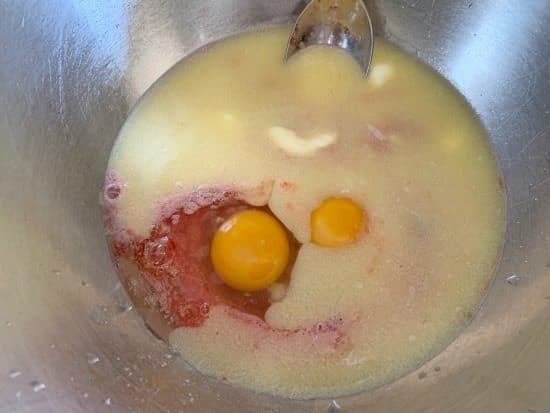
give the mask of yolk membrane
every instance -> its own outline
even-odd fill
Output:
[[[289,242],[284,227],[271,215],[261,210],[251,209],[236,213],[228,218],[217,230],[212,241],[210,254],[212,263],[218,275],[231,287],[241,291],[255,291],[263,289],[275,282],[283,273],[288,264],[290,252]]]
[[[359,205],[349,198],[329,197],[323,201],[319,207],[312,211],[310,220],[311,232],[311,241],[315,244],[328,247],[337,247],[353,243],[357,238],[364,226],[366,217],[364,211]]]

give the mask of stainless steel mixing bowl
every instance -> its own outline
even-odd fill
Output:
[[[507,236],[502,261],[483,308],[467,330],[439,356],[406,377],[374,391],[336,400],[290,401],[256,394],[200,376],[151,334],[129,304],[111,264],[103,234],[99,194],[111,145],[131,106],[153,81],[182,57],[207,42],[263,24],[286,21],[304,5],[295,0],[103,0],[1,0],[0,11],[0,411],[63,412],[338,412],[515,412],[550,412],[550,89],[550,8],[547,0],[380,0],[368,2],[377,32],[440,70],[470,101],[489,130],[501,163],[508,192]]]

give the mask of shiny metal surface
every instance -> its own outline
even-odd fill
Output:
[[[374,36],[371,21],[363,0],[311,0],[298,17],[291,31],[285,54],[285,61],[302,49],[312,45],[328,45],[338,47],[349,52],[361,67],[363,74],[367,74],[372,60]]]
[[[380,0],[367,2],[376,31],[429,63],[451,80],[475,107],[490,132],[502,166],[508,197],[507,239],[503,259],[483,307],[470,327],[445,351],[416,372],[376,391],[336,400],[290,401],[258,395],[205,378],[189,369],[146,329],[137,314],[131,310],[111,265],[104,238],[98,198],[111,145],[130,108],[153,81],[186,54],[209,41],[273,21],[287,21],[305,5],[295,0],[149,0],[94,1],[90,0],[3,0],[0,4],[0,372],[0,412],[322,412],[339,410],[343,412],[499,412],[548,412],[550,407],[550,114],[550,9],[546,0],[478,0]],[[519,280],[506,282],[514,274]]]

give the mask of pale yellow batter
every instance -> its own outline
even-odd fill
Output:
[[[166,200],[192,214],[198,204],[184,204],[184,195],[207,187],[238,186],[240,198],[253,205],[267,205],[302,245],[287,289],[279,284],[272,288],[274,304],[267,311],[264,324],[255,319],[242,319],[223,306],[214,307],[202,327],[176,329],[169,340],[200,371],[252,389],[288,397],[336,396],[371,388],[400,376],[440,352],[479,305],[490,279],[501,246],[504,206],[498,171],[484,129],[462,97],[436,73],[384,41],[377,40],[371,74],[363,79],[358,66],[348,55],[334,48],[309,48],[283,64],[282,56],[288,33],[287,28],[252,33],[223,41],[179,64],[148,92],[127,121],[114,148],[109,169],[123,183],[118,218],[121,226],[144,238],[162,215],[171,212],[158,206]],[[353,198],[368,213],[369,231],[350,245],[333,249],[310,244],[310,214],[326,197],[345,196]]]

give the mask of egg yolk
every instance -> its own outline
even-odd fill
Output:
[[[283,226],[271,215],[260,210],[252,209],[236,213],[228,218],[217,230],[212,241],[210,254],[212,263],[217,273],[227,285],[241,291],[256,291],[267,287],[277,280],[283,273],[289,262],[289,242]]]
[[[359,233],[364,226],[365,214],[361,207],[349,198],[344,198],[331,197],[324,200],[319,207],[312,212],[310,221],[311,227],[311,241],[319,246],[336,247],[352,243],[357,239]]]

